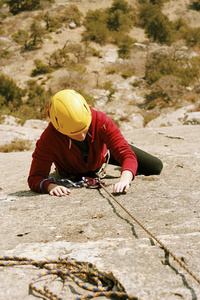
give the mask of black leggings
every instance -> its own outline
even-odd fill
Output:
[[[135,154],[137,158],[138,163],[138,167],[136,175],[140,175],[139,174],[147,176],[150,175],[158,175],[161,173],[163,166],[162,161],[156,157],[140,149],[129,144],[129,145]],[[117,162],[112,154],[111,154],[109,162],[109,164],[120,166],[119,162]]]

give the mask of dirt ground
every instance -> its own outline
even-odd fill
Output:
[[[29,190],[27,183],[27,178],[31,161],[31,151],[18,153],[0,153],[1,165],[0,198],[1,232],[0,256],[11,255],[26,257],[37,260],[65,258],[88,263],[95,265],[97,269],[113,278],[128,293],[144,300],[152,299],[157,300],[195,300],[200,299],[200,285],[182,268],[134,221],[124,212],[104,190],[88,189],[72,189],[71,195],[60,198],[35,193]],[[140,129],[125,133],[125,137],[136,146],[159,157],[163,161],[164,167],[160,176],[137,176],[133,182],[127,194],[118,196],[117,200],[151,232],[159,239],[199,278],[200,274],[200,215],[199,200],[200,192],[199,188],[200,182],[200,153],[199,149],[200,141],[200,126],[187,126]],[[37,299],[38,294],[27,289],[31,279],[42,271],[32,266],[23,266],[19,267],[0,267],[0,300]],[[108,191],[112,193],[112,184],[119,178],[120,170],[110,165],[105,180]],[[70,299],[86,292],[74,285],[70,279],[67,294],[63,299]],[[58,293],[60,287],[60,281],[53,286]],[[43,285],[46,281],[40,280],[38,284]]]

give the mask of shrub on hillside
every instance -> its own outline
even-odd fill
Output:
[[[186,64],[184,64],[178,69],[178,73],[177,75],[181,84],[184,86],[188,86],[194,83],[199,80],[200,72],[200,58],[198,57],[191,57],[193,58],[189,58],[186,62]]]
[[[182,28],[181,33],[182,31],[183,37],[186,41],[186,44],[191,47],[195,46],[197,46],[195,45],[200,46],[200,27],[195,28],[191,28],[188,26],[189,27]]]
[[[39,59],[35,59],[34,61],[36,68],[32,70],[31,75],[32,77],[36,76],[40,74],[44,74],[53,72],[54,69],[49,66],[50,65],[45,64]]]
[[[26,91],[24,90],[23,89],[23,94],[24,96],[26,92],[26,98],[23,99],[18,106],[13,109],[9,106],[7,110],[6,111],[7,114],[10,114],[17,118],[19,118],[21,124],[24,124],[27,119],[43,119],[47,117],[46,110],[47,107],[52,94],[51,90],[46,90],[35,82],[36,81],[30,80],[28,83]],[[4,109],[4,107],[1,108]]]
[[[119,44],[118,43],[119,47],[118,54],[119,58],[126,59],[130,58],[131,51],[134,47],[135,40],[131,37],[129,36],[124,36]]]
[[[72,68],[68,68],[68,72],[63,77],[59,78],[59,88],[62,89],[73,89],[78,91],[79,90],[84,90],[85,87],[87,90],[88,80],[86,73],[85,75],[85,70],[82,71],[82,68],[77,70],[75,70]]]
[[[163,53],[160,51],[152,53],[149,57],[146,66],[146,79],[148,84],[152,84],[157,81],[162,77],[168,75],[172,75],[176,77],[178,82],[183,86],[187,86],[193,83],[197,80],[200,73],[200,59],[197,57],[190,58],[186,56],[180,51],[179,57],[175,52],[179,52],[174,50],[168,53]]]
[[[62,26],[62,20],[61,22],[60,17],[61,16],[52,14],[48,11],[44,11],[46,12],[42,12],[38,17],[42,19],[46,24],[46,30],[50,32],[54,32],[59,28]]]
[[[66,25],[73,21],[76,25],[77,26],[81,26],[82,14],[76,5],[69,5],[71,6],[66,6],[68,7],[64,9],[59,7],[58,8],[51,11],[52,10],[43,10],[36,18],[42,19],[45,22],[46,26],[46,30],[50,32],[55,32],[55,31],[63,26],[63,22]]]
[[[156,104],[160,106],[160,108],[176,105],[178,99],[182,98],[185,93],[185,87],[184,87],[178,82],[177,77],[176,77],[172,75],[168,75],[164,76],[154,84],[151,87],[151,93],[145,98],[149,100],[149,105],[151,101],[156,102],[159,98],[159,103]]]
[[[52,68],[56,68],[54,69],[65,67],[69,65],[70,63],[70,59],[68,54],[68,50],[64,48],[65,49],[60,49],[56,50],[50,55],[49,60],[49,66]]]
[[[112,81],[107,81],[103,84],[102,88],[108,91],[109,91],[109,95],[108,98],[110,99],[115,92],[117,92],[117,89],[113,87],[113,85]]]
[[[193,8],[198,11],[200,10],[200,0],[196,1],[195,0],[192,4],[192,8]]]
[[[7,5],[8,4],[10,12],[15,15],[22,11],[29,11],[38,9],[42,7],[43,6],[42,1],[38,0],[6,0]],[[45,0],[47,4],[48,3],[51,4],[55,2],[55,0]]]
[[[14,53],[15,52],[11,51],[8,50],[10,46],[7,46],[7,43],[1,43],[0,41],[0,55],[1,59],[5,59],[3,58],[7,59],[11,58],[14,54]]]
[[[186,90],[184,86],[180,84],[178,78],[172,75],[166,75],[168,76],[163,76],[162,78],[152,85],[151,84],[150,92],[145,96],[146,100],[141,106],[141,108],[146,108],[144,109],[151,110],[156,109],[156,111],[158,111],[163,108],[169,107],[173,107],[175,108],[180,107],[180,99],[184,99],[188,101],[194,102],[197,101],[195,95],[190,94],[188,98]]]
[[[84,98],[88,104],[89,105],[94,106],[96,101],[94,97],[89,94],[87,94],[84,90],[80,89],[78,89],[77,92],[79,92]]]
[[[129,32],[131,27],[134,23],[134,18],[135,20],[133,8],[129,5],[127,1],[123,0],[114,0],[112,6],[104,11],[99,9],[93,11],[89,10],[86,15],[84,21],[84,25],[86,29],[83,35],[83,41],[94,41],[102,45],[103,45],[107,42],[114,42],[118,44],[119,37],[121,42],[121,37],[124,33]]]
[[[23,46],[23,50],[29,50],[34,49],[41,45],[43,41],[42,38],[45,32],[44,28],[41,26],[39,22],[35,21],[33,21],[30,26],[29,31],[28,31],[21,29],[20,29],[16,32],[12,34],[12,37],[15,42]]]
[[[125,79],[129,78],[133,76],[133,72],[131,71],[125,70],[127,71],[123,71],[121,74],[121,76]]]
[[[29,48],[29,44],[30,38],[29,34],[26,30],[20,29],[18,31],[12,34],[12,37],[15,42],[21,45],[22,45],[22,49],[24,50],[28,50]]]
[[[107,16],[105,12],[99,9],[93,11],[91,10],[88,11],[85,17],[84,24],[86,31],[84,31],[83,36],[83,41],[93,41],[100,44],[100,45],[104,45],[107,41],[109,36],[109,31],[106,24],[106,20]]]
[[[149,38],[153,38],[154,43],[155,42],[158,42],[162,44],[164,43],[169,45],[174,41],[175,41],[176,36],[175,35],[175,31],[173,30],[173,26],[172,22],[169,21],[168,17],[163,14],[159,13],[160,14],[155,15],[151,18],[146,26],[146,32]]]
[[[125,32],[129,32],[131,27],[132,27],[135,19],[134,12],[133,8],[131,7],[127,1],[123,0],[114,0],[111,7],[107,9],[107,18],[106,23],[107,21],[107,27],[110,31]]]
[[[44,88],[37,84],[37,82],[33,80],[31,80],[28,82],[27,95],[27,99],[26,104],[34,108],[39,110],[41,112],[45,109],[49,102],[51,94],[51,90],[46,91]]]
[[[4,106],[8,107],[12,110],[18,108],[22,103],[22,98],[25,94],[25,91],[17,86],[17,85],[14,80],[2,74],[0,76],[0,83],[1,81],[0,88],[0,108],[4,107]]]
[[[5,5],[6,0],[0,0],[0,24],[2,24],[2,21],[10,15],[12,14],[10,13],[9,13],[6,6]]]
[[[41,44],[42,44],[43,41],[42,38],[45,32],[44,28],[41,25],[38,21],[33,21],[30,26],[30,44],[31,44],[33,48]]]
[[[141,25],[145,28],[146,28],[148,24],[150,19],[154,16],[160,14],[161,11],[158,5],[154,5],[151,3],[145,3],[140,7],[139,12],[139,20]]]
[[[95,57],[99,57],[98,58],[101,56],[101,52],[103,51],[99,50],[98,50],[92,47],[89,47],[89,54]]]
[[[165,2],[169,2],[169,0],[150,0],[150,4],[151,3],[155,5],[159,5],[158,6],[162,7],[162,6]]]
[[[80,26],[81,24],[81,20],[83,15],[76,5],[70,5],[70,6],[66,8],[62,14],[61,20],[63,21],[61,22],[65,22],[69,23],[73,21],[77,26]]]
[[[171,44],[176,38],[176,31],[175,31],[173,23],[169,21],[168,17],[162,13],[160,6],[156,4],[150,3],[145,3],[145,4],[141,6],[139,14],[140,24],[144,27],[147,34],[149,38],[152,38],[154,42],[156,42],[164,44]]]
[[[76,63],[80,63],[84,61],[86,57],[87,51],[87,45],[82,44],[78,43],[66,43],[66,44],[63,49],[68,53],[72,55],[76,58]]]

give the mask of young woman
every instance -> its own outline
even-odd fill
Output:
[[[108,149],[110,154],[109,164],[121,166],[121,175],[119,181],[113,186],[113,193],[121,193],[128,190],[130,183],[134,178],[137,172],[145,175],[160,174],[163,166],[161,161],[157,158],[127,143],[119,129],[113,121],[103,113],[88,106],[85,100],[80,94],[73,90],[61,90],[53,96],[50,102],[49,109],[49,113],[51,121],[37,142],[32,161],[28,182],[29,186],[33,191],[47,193],[51,195],[61,196],[70,194],[70,190],[64,186],[57,184],[49,175],[52,164],[55,164],[57,172],[64,178],[73,175],[78,175],[87,176],[88,173],[96,174],[107,159]]]

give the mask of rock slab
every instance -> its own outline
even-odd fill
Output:
[[[7,255],[22,256],[40,260],[64,258],[94,264],[99,271],[113,278],[128,293],[136,296],[140,299],[169,300],[183,299],[187,300],[200,299],[200,285],[163,250],[158,243],[154,240],[113,201],[104,190],[73,189],[70,196],[59,198],[34,193],[27,187],[27,178],[30,166],[32,151],[17,153],[0,153],[1,164],[0,199],[1,230],[0,235],[1,242],[0,247],[1,256]],[[152,233],[160,240],[199,278],[200,274],[200,213],[199,200],[200,192],[199,188],[200,182],[200,125],[193,126],[181,126],[139,129],[123,133],[128,141],[138,147],[157,156],[163,161],[164,167],[162,173],[158,176],[136,176],[127,194],[118,196],[117,200]],[[16,299],[37,299],[35,294],[29,293],[29,281],[42,270],[27,266],[20,267],[0,267],[0,299],[5,300]],[[106,181],[108,191],[112,192],[112,184],[117,181],[121,170],[112,166],[108,166]],[[70,280],[68,294],[62,299],[70,299],[86,292],[73,285]],[[52,288],[58,293],[61,287],[59,281]],[[43,285],[45,280],[37,283]]]

